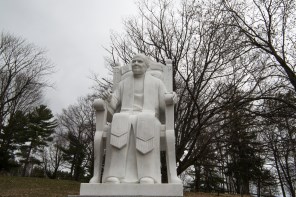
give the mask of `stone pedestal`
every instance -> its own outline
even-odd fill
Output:
[[[183,184],[146,184],[111,184],[89,183],[82,183],[80,187],[80,195],[71,195],[68,197],[125,197],[162,197],[183,197]]]

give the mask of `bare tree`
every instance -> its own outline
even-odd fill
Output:
[[[46,176],[50,178],[54,179],[58,177],[58,172],[63,170],[63,165],[64,167],[65,162],[63,158],[63,153],[62,149],[65,148],[66,143],[67,143],[65,139],[60,135],[57,133],[53,138],[55,139],[54,140],[49,146],[45,147],[44,148],[43,154],[42,157],[42,165]]]
[[[71,175],[75,180],[79,180],[84,177],[85,174],[91,175],[93,170],[94,160],[93,150],[94,136],[95,130],[94,109],[92,108],[93,96],[87,96],[79,99],[77,104],[71,105],[60,114],[58,118],[61,134],[64,138],[67,144],[63,149],[62,147],[65,162],[66,160],[69,165],[67,166],[70,170]]]
[[[10,119],[12,119],[17,111],[27,111],[40,104],[42,96],[42,92],[43,88],[49,85],[45,77],[53,72],[53,67],[45,56],[45,52],[34,45],[26,42],[25,40],[6,33],[1,33],[0,40],[0,118],[0,152],[4,159],[6,153],[10,152],[9,148],[14,139],[11,138],[15,135],[7,133],[9,131],[4,129],[7,125]]]
[[[296,80],[295,69],[296,59],[295,48],[296,40],[294,33],[296,27],[295,20],[295,1],[289,0],[269,0],[263,1],[259,0],[239,1],[223,0],[222,4],[227,12],[231,15],[231,23],[227,23],[227,25],[234,27],[245,36],[243,38],[248,46],[253,49],[258,50],[269,58],[269,65],[273,67],[275,72],[278,73],[275,77],[280,77],[289,81],[291,87],[296,91]]]
[[[201,2],[193,0],[177,1],[170,1],[166,0],[154,1],[143,0],[138,2],[139,14],[134,17],[128,18],[124,23],[124,33],[111,33],[111,45],[107,50],[110,55],[106,59],[112,68],[119,59],[124,64],[128,63],[135,53],[144,53],[159,62],[164,63],[167,58],[173,59],[174,89],[179,95],[179,101],[175,111],[176,122],[175,126],[177,159],[178,165],[177,171],[179,175],[189,168],[194,171],[195,186],[196,190],[201,184],[201,176],[206,170],[211,178],[216,178],[218,173],[226,182],[220,181],[221,185],[225,183],[234,192],[249,193],[248,188],[251,179],[246,179],[245,183],[240,183],[237,177],[226,176],[227,164],[235,162],[235,156],[230,157],[226,147],[231,142],[225,142],[227,136],[226,132],[230,125],[235,125],[237,121],[248,121],[243,125],[249,125],[248,129],[241,129],[248,135],[253,135],[255,127],[261,132],[263,121],[263,117],[266,112],[263,104],[266,99],[271,99],[275,101],[280,101],[291,108],[296,110],[294,102],[275,96],[275,92],[287,92],[294,89],[286,71],[274,54],[270,53],[254,44],[252,40],[239,26],[238,20],[230,10],[230,1],[213,1]],[[261,162],[261,152],[255,150],[258,161],[254,169],[262,171],[252,178],[263,184],[263,176],[271,177]],[[288,52],[287,46],[284,47],[286,55],[287,65],[293,70],[294,52],[291,44]],[[255,138],[246,143],[246,147],[257,149],[264,147],[264,142],[258,143]],[[245,112],[245,116],[238,120],[236,115],[230,117],[224,115],[231,110],[236,113]],[[241,1],[238,14],[243,13],[246,9]],[[241,132],[234,128],[232,133]],[[291,38],[289,44],[295,43]],[[246,169],[242,169],[244,173],[248,173]],[[251,5],[249,0],[245,5]],[[270,1],[261,1],[257,4]],[[107,86],[111,84],[106,80]],[[276,40],[271,41],[273,45]],[[235,192],[234,183],[237,189]]]
[[[267,144],[265,144],[267,152],[268,162],[275,169],[275,173],[277,176],[278,184],[281,189],[283,196],[295,196],[296,164],[295,159],[296,151],[295,153],[296,147],[295,141],[296,137],[296,120],[295,113],[294,109],[290,107],[284,103],[278,101],[268,100],[264,102],[265,109],[271,113],[267,113],[263,116],[265,123],[263,132],[261,132],[262,140]],[[292,92],[285,94],[276,94],[283,99],[290,100],[287,102],[295,102],[295,97]]]
[[[222,3],[224,10],[234,20],[230,23],[224,23],[233,27],[244,35],[242,38],[246,43],[246,47],[253,51],[256,51],[262,57],[259,59],[265,59],[265,65],[258,61],[258,66],[261,67],[262,72],[270,73],[266,81],[263,85],[274,87],[270,92],[261,96],[252,99],[265,99],[260,102],[261,107],[258,106],[257,114],[263,118],[265,126],[262,133],[262,144],[266,141],[267,152],[273,153],[266,162],[275,167],[278,182],[284,196],[288,194],[295,197],[295,181],[293,186],[293,179],[295,180],[295,165],[294,161],[295,149],[294,114],[296,109],[295,102],[291,97],[295,97],[296,93],[296,82],[295,67],[296,63],[295,48],[296,39],[294,34],[296,26],[295,19],[295,1],[287,0],[270,0],[262,1],[258,0],[240,1],[233,1],[223,0]]]
[[[173,2],[164,0],[162,1],[141,1],[139,4],[139,15],[124,22],[125,28],[125,34],[120,34],[113,33],[111,36],[111,46],[108,50],[110,54],[109,60],[111,66],[115,64],[118,57],[124,64],[128,63],[134,54],[140,52],[145,54],[162,63],[168,58],[173,60],[174,73],[174,89],[179,93],[179,103],[176,108],[176,125],[175,130],[177,139],[176,144],[177,147],[178,175],[196,162],[196,160],[201,160],[213,138],[220,129],[219,122],[223,121],[223,117],[221,113],[225,107],[218,100],[231,90],[227,88],[227,84],[234,84],[240,87],[246,87],[248,82],[250,86],[244,98],[248,95],[256,90],[258,83],[251,83],[252,75],[245,76],[248,71],[243,67],[243,63],[235,63],[235,61],[244,54],[248,53],[243,46],[245,42],[240,42],[241,33],[235,33],[232,27],[223,25],[226,20],[220,6],[211,2],[203,4],[193,0],[182,1],[178,8],[174,6]],[[244,63],[255,65],[255,58],[245,58]],[[229,105],[232,103],[225,103]]]

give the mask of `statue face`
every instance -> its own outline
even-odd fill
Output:
[[[137,56],[133,58],[132,61],[131,66],[132,64],[132,71],[134,75],[142,75],[146,72],[147,68],[147,66],[144,60],[140,57]]]

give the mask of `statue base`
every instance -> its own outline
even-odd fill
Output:
[[[104,197],[127,197],[127,196],[131,197],[135,197],[139,196],[144,197],[163,197],[167,196],[168,197],[183,197],[183,184],[122,184],[124,183],[118,184],[112,184],[90,183],[82,183],[80,187],[80,195],[69,195],[68,197]]]

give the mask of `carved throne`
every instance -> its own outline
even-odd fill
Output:
[[[166,105],[165,110],[165,118],[163,117],[161,121],[161,135],[160,144],[161,150],[166,152],[166,161],[167,167],[168,183],[174,183],[181,184],[181,180],[177,177],[176,170],[175,147],[174,120],[174,104],[172,100],[172,93],[173,92],[172,85],[172,64],[171,60],[167,60],[165,65],[159,63],[153,62],[147,72],[163,81],[169,93],[165,95],[165,101]],[[106,150],[110,145],[108,141],[108,132],[110,132],[110,128],[109,124],[112,120],[112,116],[114,112],[108,108],[107,104],[101,99],[96,99],[94,102],[94,107],[96,111],[96,130],[94,142],[94,173],[93,177],[90,181],[90,183],[101,183],[102,172],[103,162],[103,157]],[[120,67],[120,66],[114,68],[113,73],[113,91],[117,87],[120,81],[133,74],[130,65]]]

